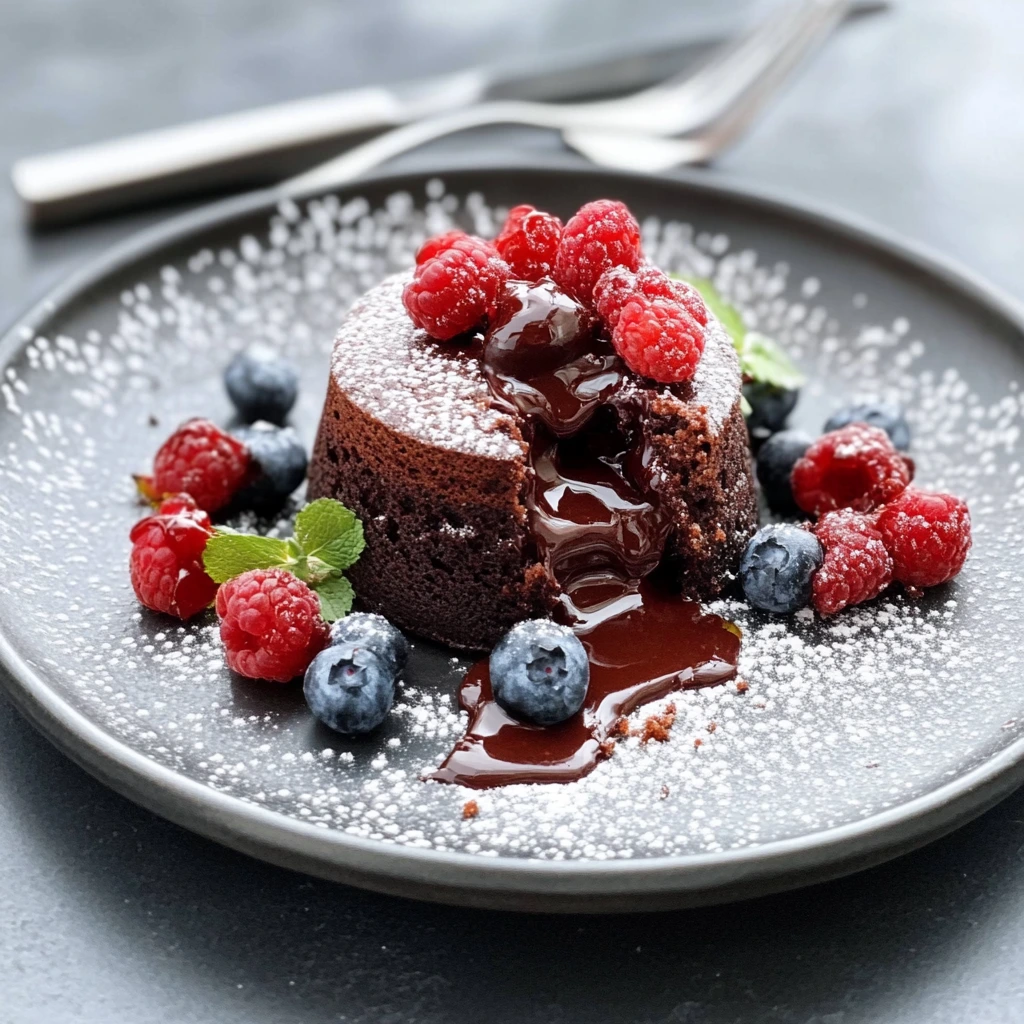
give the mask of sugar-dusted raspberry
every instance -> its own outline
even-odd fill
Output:
[[[303,674],[313,659],[329,642],[329,627],[322,617],[318,597],[304,582],[281,568],[251,570],[223,584],[217,594],[216,609],[220,622],[220,634],[225,647],[228,666],[236,673],[249,678],[286,682]]]
[[[439,249],[416,266],[413,279],[403,291],[403,303],[415,325],[441,340],[446,340],[481,326],[500,289],[511,275],[508,266],[499,256],[491,244],[473,236],[463,235],[451,240],[447,247]]]
[[[246,446],[208,420],[198,418],[187,421],[165,441],[155,456],[152,476],[137,476],[136,482],[141,492],[155,502],[167,495],[186,493],[191,496],[198,507],[212,515],[229,503],[248,477],[252,465]]]
[[[514,278],[535,282],[552,274],[563,229],[562,220],[551,214],[537,210],[528,203],[512,208],[494,244],[498,253],[508,264]]]
[[[653,265],[644,264],[634,273],[624,266],[611,267],[599,278],[593,289],[593,305],[609,331],[614,331],[622,308],[628,299],[639,294],[651,299],[660,298],[681,304],[700,326],[707,326],[708,312],[700,293],[686,282],[674,279]]]
[[[428,238],[421,246],[417,252],[415,262],[417,266],[434,257],[440,252],[449,248],[458,240],[469,237],[466,232],[460,229],[456,229]],[[484,240],[472,235],[472,238],[484,245],[488,244]]]
[[[878,512],[878,528],[893,559],[895,579],[907,586],[922,588],[935,586],[948,581],[960,572],[972,543],[970,515],[967,505],[960,499],[949,494],[927,492],[909,488]]]
[[[802,511],[815,515],[847,507],[863,512],[871,511],[900,494],[913,477],[913,462],[896,450],[888,436],[883,430],[860,423],[852,423],[840,429],[823,435],[815,441],[794,467],[792,477],[793,495]]]
[[[633,295],[621,309],[612,337],[613,346],[631,370],[641,375],[663,383],[681,382],[691,379],[703,353],[705,338],[703,329],[679,303],[659,298],[649,299],[641,295]]]
[[[592,304],[594,286],[605,271],[614,266],[623,266],[634,272],[642,262],[642,255],[639,225],[626,206],[621,202],[605,199],[589,203],[580,208],[564,227],[555,263],[554,276],[557,283],[580,301],[588,305]]]
[[[893,563],[879,532],[870,516],[847,509],[825,513],[815,526],[814,532],[824,551],[824,560],[813,576],[813,604],[821,615],[833,615],[848,606],[858,604],[876,597],[892,580]]]
[[[139,602],[151,610],[187,619],[211,605],[218,587],[203,569],[203,553],[213,530],[208,513],[198,509],[190,495],[177,495],[162,502],[157,513],[136,523],[131,532],[130,579]]]

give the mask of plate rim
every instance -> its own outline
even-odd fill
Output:
[[[97,725],[53,689],[19,653],[0,627],[0,677],[15,706],[61,751],[117,792],[181,826],[259,858],[316,875],[402,895],[478,906],[554,910],[628,910],[716,902],[785,889],[846,874],[897,856],[950,831],[983,812],[1024,781],[1024,736],[960,776],[916,797],[851,823],[737,850],[602,861],[520,859],[406,847],[305,823],[211,788],[154,761]],[[1024,305],[956,261],[860,217],[753,184],[694,172],[654,175],[535,163],[475,161],[370,174],[339,187],[296,194],[275,187],[215,202],[141,230],[87,261],[39,299],[0,337],[0,370],[28,340],[22,335],[91,288],[166,247],[263,209],[269,213],[282,201],[299,201],[335,193],[359,195],[359,189],[413,189],[436,177],[472,192],[472,176],[497,172],[647,183],[746,204],[850,240],[950,286],[1024,336]]]

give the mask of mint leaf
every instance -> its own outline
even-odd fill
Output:
[[[749,332],[738,350],[742,372],[755,380],[785,390],[793,390],[802,386],[806,380],[789,357],[775,341],[755,332]]]
[[[249,570],[291,565],[294,561],[292,544],[282,539],[231,532],[216,532],[207,542],[203,558],[205,570],[215,583],[223,583]]]
[[[329,623],[345,616],[351,609],[354,597],[353,589],[350,583],[346,578],[339,576],[333,576],[313,586],[319,598],[322,617]]]
[[[339,571],[348,568],[358,559],[365,546],[362,524],[353,512],[334,499],[320,498],[308,505],[297,514],[295,525],[296,540],[309,560],[317,560]]]

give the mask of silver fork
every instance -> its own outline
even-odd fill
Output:
[[[553,104],[516,101],[487,103],[397,128],[281,184],[289,196],[334,188],[353,180],[389,160],[440,138],[476,127],[511,124],[559,130],[567,143],[595,162],[621,169],[663,170],[679,164],[707,161],[733,141],[799,62],[816,45],[842,20],[850,6],[850,0],[803,0],[765,21],[740,41],[724,46],[699,71],[619,99],[581,104]]]

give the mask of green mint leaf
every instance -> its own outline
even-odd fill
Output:
[[[710,311],[723,326],[737,348],[741,346],[747,333],[747,329],[740,312],[724,298],[710,280],[702,278],[689,278],[676,274],[670,276],[687,282],[697,289]]]
[[[742,372],[756,381],[785,390],[791,390],[801,387],[805,381],[804,377],[781,347],[771,339],[751,331],[738,349]]]
[[[348,568],[358,559],[365,546],[362,524],[353,512],[334,499],[321,498],[309,504],[298,513],[295,523],[296,540],[308,559],[316,559],[339,571]]]
[[[319,598],[321,613],[326,622],[330,623],[344,617],[351,609],[354,596],[353,588],[347,579],[341,576],[333,576],[315,585],[314,588]]]
[[[292,549],[288,541],[275,538],[231,532],[218,532],[207,541],[203,558],[205,570],[214,582],[221,584],[249,570],[282,566],[286,567],[293,563]]]

